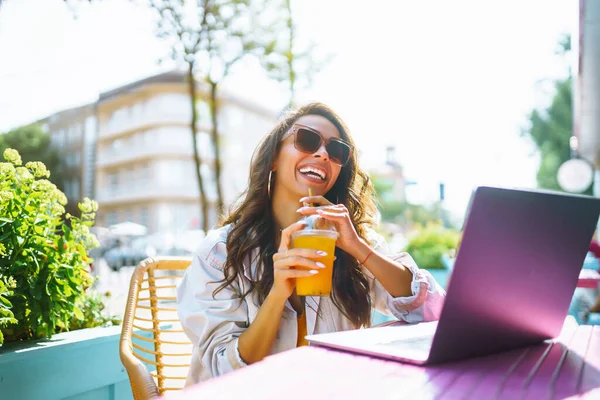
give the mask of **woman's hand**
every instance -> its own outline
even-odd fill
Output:
[[[280,245],[277,253],[273,255],[274,280],[270,295],[284,301],[291,296],[296,285],[296,278],[316,275],[320,269],[325,267],[322,263],[312,260],[327,255],[320,251],[309,249],[290,249],[292,233],[304,228],[305,224],[300,221],[289,226],[282,231]],[[298,266],[303,269],[297,269]]]
[[[349,215],[349,212],[345,205],[341,204],[335,205],[322,196],[307,196],[299,200],[304,203],[319,205],[316,207],[304,206],[297,210],[303,215],[309,215],[316,214],[334,223],[339,236],[335,245],[349,254],[353,254],[361,240],[356,231]]]

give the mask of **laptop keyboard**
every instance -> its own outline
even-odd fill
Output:
[[[390,341],[377,343],[380,345],[392,347],[398,349],[408,349],[412,351],[423,351],[427,352],[431,347],[433,340],[433,335],[429,335],[427,336],[413,337]]]

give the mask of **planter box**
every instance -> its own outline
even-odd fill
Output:
[[[54,399],[117,400],[133,398],[127,374],[119,358],[119,345],[121,326],[85,329],[54,335],[51,339],[28,342],[7,344],[0,348],[0,398],[25,400],[32,399]],[[136,341],[140,346],[149,347],[153,343],[142,341]],[[151,337],[149,333],[135,332],[141,336]]]
[[[445,289],[447,289],[447,285],[449,276],[452,271],[448,269],[428,269],[427,271],[431,273],[431,274],[435,279],[438,284]]]

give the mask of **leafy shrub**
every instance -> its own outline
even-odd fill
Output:
[[[457,231],[443,227],[439,224],[434,223],[430,223],[425,226],[418,228],[413,234],[409,236],[406,251],[413,257],[420,268],[429,269],[443,269],[442,255],[446,254],[450,254],[451,250],[457,248],[460,239],[460,235]]]
[[[16,150],[8,149],[3,153],[6,161],[0,164],[0,342],[50,337],[57,331],[69,330],[73,323],[73,317],[80,322],[86,319],[81,307],[86,304],[86,290],[94,282],[87,270],[92,260],[86,253],[91,249],[98,246],[98,241],[89,229],[94,222],[97,203],[87,198],[79,206],[81,217],[77,218],[65,213],[66,197],[49,179],[50,173],[42,162],[28,162],[23,168],[20,155]]]
[[[109,292],[103,294],[96,292],[88,292],[79,302],[77,305],[82,312],[84,318],[80,320],[74,316],[71,319],[69,329],[73,330],[97,327],[98,326],[107,326],[120,325],[121,321],[120,317],[106,315],[104,311],[106,302],[110,296]]]

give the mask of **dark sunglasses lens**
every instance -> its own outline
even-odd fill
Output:
[[[331,160],[331,161],[340,165],[344,165],[348,162],[350,155],[350,147],[346,144],[342,142],[332,140],[328,145],[326,149]]]
[[[316,133],[306,129],[298,129],[296,136],[296,141],[295,143],[298,150],[309,153],[314,153],[319,149],[321,142],[321,137]]]

